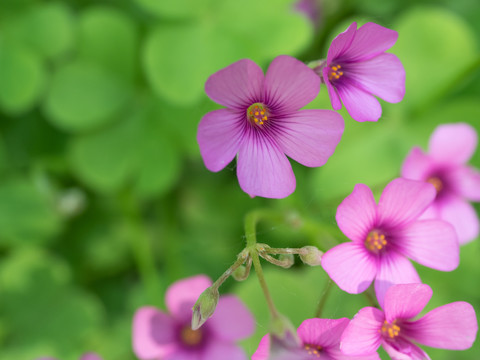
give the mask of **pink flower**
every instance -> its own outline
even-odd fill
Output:
[[[403,99],[405,92],[405,71],[399,59],[394,54],[384,53],[397,42],[398,32],[383,27],[374,23],[368,23],[362,26],[357,31],[357,25],[354,21],[346,31],[338,35],[333,41],[328,51],[326,63],[322,64],[316,71],[320,71],[328,90],[333,109],[338,110],[342,107],[342,101],[351,117],[358,121],[376,121],[380,118],[382,111],[380,104],[373,95],[377,96],[390,103],[397,103]]]
[[[412,342],[414,342],[431,347],[454,350],[464,350],[470,348],[475,340],[478,327],[475,311],[471,305],[465,302],[455,302],[436,308],[417,320],[412,319],[420,313],[431,298],[432,290],[427,284],[403,284],[392,286],[386,293],[383,311],[372,307],[362,308],[349,324],[342,335],[340,348],[343,353],[350,355],[366,355],[377,351],[381,344],[393,360],[415,360],[430,359],[426,353]]]
[[[434,202],[423,217],[428,218],[437,218],[445,220],[453,225],[457,233],[460,244],[464,244],[478,237],[479,233],[479,221],[476,211],[468,201],[480,201],[480,172],[466,164],[475,151],[477,143],[477,135],[475,131],[470,125],[462,123],[439,125],[430,138],[428,154],[424,154],[419,147],[414,147],[402,165],[402,176],[405,178],[431,182],[438,192]]]
[[[352,241],[338,245],[326,252],[321,259],[323,268],[342,290],[351,293],[360,293],[367,289],[375,278],[375,290],[381,305],[387,288],[393,284],[421,282],[416,270],[407,258],[411,259],[425,266],[444,271],[451,271],[459,265],[459,245],[454,229],[450,224],[441,220],[419,220],[418,218],[433,201],[436,194],[435,188],[429,183],[398,178],[389,183],[384,190],[377,205],[371,191],[366,185],[357,184],[352,192],[338,207],[336,217],[339,228]]]
[[[165,299],[169,314],[160,311],[153,307],[142,307],[135,313],[133,321],[133,347],[135,355],[141,360],[223,360],[227,359],[236,360],[247,360],[246,355],[240,347],[235,345],[235,341],[245,338],[252,334],[254,330],[254,319],[245,306],[234,296],[226,296],[220,297],[215,313],[199,330],[191,330],[192,308],[199,295],[212,284],[208,277],[201,275],[180,280],[171,285],[167,291]]]
[[[323,319],[315,318],[309,319],[302,322],[297,331],[298,336],[302,342],[297,346],[284,349],[280,353],[276,352],[274,356],[272,356],[271,342],[268,334],[263,337],[256,351],[251,358],[253,360],[265,360],[269,359],[276,360],[316,360],[320,359],[337,360],[345,360],[349,359],[356,360],[373,360],[380,359],[377,353],[371,354],[367,356],[350,356],[346,357],[339,349],[341,335],[349,323],[349,319],[345,318],[337,319]]]
[[[224,168],[237,154],[237,172],[240,188],[251,196],[260,196],[272,198],[284,198],[294,191],[296,184],[295,178],[287,156],[306,166],[315,167],[324,165],[333,152],[340,139],[344,129],[343,118],[337,113],[327,110],[298,110],[314,99],[318,94],[320,81],[317,75],[303,63],[289,56],[279,56],[272,61],[265,77],[259,66],[249,59],[241,60],[213,74],[206,82],[205,89],[208,96],[214,101],[227,107],[207,113],[202,119],[198,128],[197,139],[205,165],[211,171],[217,172]]]

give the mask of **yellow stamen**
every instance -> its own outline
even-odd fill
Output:
[[[391,323],[388,323],[385,319],[384,323],[381,328],[380,331],[382,335],[387,336],[391,339],[393,339],[398,336],[399,336],[401,330],[400,326],[397,325],[397,320],[395,320]]]
[[[375,230],[370,231],[365,240],[364,244],[366,248],[372,252],[377,254],[381,252],[386,247],[387,243],[387,241],[385,235],[379,230],[373,229]]]

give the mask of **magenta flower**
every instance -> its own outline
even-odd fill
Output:
[[[349,319],[345,318],[337,319],[324,319],[315,318],[309,319],[302,322],[297,331],[298,336],[301,342],[298,346],[285,349],[280,353],[276,352],[274,357],[272,355],[271,342],[268,334],[263,337],[256,351],[250,360],[314,360],[322,359],[329,360],[345,360],[349,359],[356,360],[373,360],[380,359],[377,353],[371,354],[367,356],[345,356],[339,349],[341,335],[349,323]]]
[[[454,350],[464,350],[470,348],[475,340],[478,327],[475,311],[471,305],[465,302],[455,302],[436,308],[417,320],[412,319],[421,312],[432,296],[432,290],[427,284],[403,284],[392,286],[386,293],[383,311],[372,307],[367,307],[360,310],[349,324],[342,335],[340,348],[343,353],[350,355],[366,355],[377,351],[381,344],[393,360],[417,360],[430,359],[426,353],[413,342],[431,347]]]
[[[312,70],[298,60],[288,56],[279,56],[272,61],[265,77],[259,66],[249,59],[240,60],[210,76],[205,85],[206,94],[214,101],[227,107],[207,113],[202,119],[198,128],[197,139],[205,165],[211,171],[217,172],[224,168],[237,154],[237,174],[240,186],[248,195],[274,198],[284,198],[294,191],[296,183],[292,168],[286,155],[306,166],[315,167],[324,165],[333,152],[341,137],[344,129],[343,118],[337,113],[327,110],[307,110],[297,111],[315,98],[319,90],[320,80]]]
[[[405,93],[405,71],[399,59],[394,54],[384,53],[397,42],[398,32],[383,27],[374,23],[368,23],[362,26],[357,31],[357,25],[354,21],[346,31],[338,35],[332,42],[327,55],[327,60],[315,71],[320,72],[323,80],[326,84],[333,109],[337,110],[341,109],[343,103],[351,117],[358,121],[376,121],[380,118],[382,111],[379,101],[373,95],[377,96],[386,101],[392,103],[400,102],[403,98]]]
[[[166,294],[166,303],[169,314],[160,311],[153,307],[142,307],[135,313],[133,321],[133,347],[135,355],[141,360],[223,360],[227,358],[233,360],[246,360],[247,357],[241,348],[235,344],[235,341],[245,338],[253,333],[255,324],[253,317],[245,306],[234,296],[224,296],[220,297],[215,313],[199,330],[191,330],[192,308],[200,294],[213,283],[208,277],[200,275],[178,281],[170,286]]]
[[[435,186],[437,193],[435,200],[423,217],[428,218],[437,218],[445,220],[453,225],[457,233],[460,244],[464,244],[477,238],[479,234],[479,221],[476,211],[468,201],[480,201],[480,172],[466,164],[473,154],[477,145],[477,135],[475,131],[470,125],[463,123],[439,125],[433,133],[429,142],[429,150],[426,155],[419,147],[414,147],[405,160],[402,167],[402,176],[405,178],[430,182]]]
[[[360,293],[367,289],[375,278],[375,290],[381,305],[387,288],[393,284],[421,282],[415,269],[407,257],[425,266],[444,271],[451,271],[459,265],[459,245],[454,229],[449,223],[441,220],[419,220],[418,218],[433,201],[436,194],[435,188],[429,183],[398,178],[388,184],[381,195],[377,206],[371,191],[366,185],[357,184],[351,194],[344,199],[337,209],[336,218],[339,228],[352,242],[343,243],[327,251],[322,258],[322,267],[342,290],[351,293]]]

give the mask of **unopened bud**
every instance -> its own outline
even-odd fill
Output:
[[[270,333],[272,337],[272,341],[282,345],[281,347],[289,348],[298,346],[301,343],[298,337],[296,329],[288,318],[280,314],[279,316],[273,319],[270,325]]]
[[[248,275],[246,266],[242,265],[241,265],[232,273],[232,277],[237,281],[241,281],[245,280]]]
[[[212,316],[218,303],[219,295],[218,289],[209,287],[200,295],[193,307],[193,311],[192,320],[191,326],[193,330],[197,330],[205,323],[208,318]]]
[[[292,266],[294,263],[294,255],[292,254],[282,254],[280,255],[279,256],[279,260],[284,264],[283,266],[284,268],[288,268]]]
[[[304,253],[299,255],[302,261],[306,264],[312,266],[316,266],[321,264],[321,258],[323,254],[319,249],[314,246],[306,246],[301,249],[305,251]]]

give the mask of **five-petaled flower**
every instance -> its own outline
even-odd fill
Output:
[[[375,95],[388,102],[393,103],[401,102],[405,93],[405,71],[399,59],[394,54],[384,53],[397,41],[398,33],[374,23],[366,23],[357,30],[357,25],[354,21],[346,31],[338,35],[332,42],[327,54],[327,59],[316,70],[322,78],[327,87],[333,109],[337,110],[341,109],[343,103],[351,117],[358,121],[376,121],[380,118],[382,111],[381,106]]]
[[[479,221],[476,211],[468,201],[480,201],[480,172],[466,164],[473,154],[477,145],[477,133],[470,125],[463,123],[445,124],[437,127],[430,138],[428,153],[423,153],[419,147],[414,147],[402,165],[402,176],[405,178],[430,182],[434,185],[437,191],[437,195],[432,205],[422,217],[428,218],[440,218],[452,224],[457,233],[461,245],[477,238],[479,231]]]
[[[384,303],[383,311],[372,307],[367,307],[360,310],[349,324],[342,335],[340,348],[343,353],[350,355],[366,355],[376,352],[381,344],[393,360],[418,360],[429,359],[428,355],[412,341],[431,347],[454,350],[464,350],[470,348],[475,340],[478,327],[475,311],[471,305],[465,302],[456,302],[437,307],[417,320],[413,319],[421,312],[432,296],[432,290],[427,284],[403,284],[393,286],[387,290]]]
[[[436,193],[434,186],[429,183],[398,178],[389,183],[384,190],[377,205],[371,191],[366,185],[357,184],[351,194],[344,199],[337,209],[336,220],[341,231],[352,241],[338,245],[326,252],[322,258],[322,266],[340,288],[349,293],[360,293],[367,289],[375,278],[375,290],[381,305],[386,291],[392,284],[421,282],[415,269],[407,257],[427,267],[443,271],[451,271],[459,265],[459,245],[454,228],[448,223],[439,219],[421,220],[417,219],[435,199]]]
[[[253,333],[255,324],[253,317],[248,310],[236,296],[224,296],[220,297],[215,313],[200,329],[192,330],[191,326],[192,308],[200,294],[213,284],[208,277],[200,275],[178,281],[170,286],[166,293],[165,299],[169,314],[164,313],[153,307],[143,307],[136,311],[133,322],[133,349],[137,357],[143,360],[159,359],[164,360],[180,359],[185,360],[225,360],[226,353],[231,360],[246,360],[247,356],[241,348],[235,344],[235,341],[248,337]]]
[[[270,359],[279,360],[316,360],[320,359],[339,360],[345,360],[349,359],[356,360],[379,360],[380,358],[376,352],[367,356],[346,356],[339,350],[340,338],[344,330],[349,323],[349,319],[345,318],[337,319],[327,319],[313,318],[304,320],[297,330],[300,343],[295,346],[291,346],[280,349],[272,348],[271,340],[269,334],[265,335],[262,339],[256,351],[251,358],[253,360],[266,360]]]
[[[294,191],[296,184],[295,177],[287,156],[306,166],[315,167],[324,165],[333,153],[342,135],[344,128],[343,118],[337,113],[329,110],[298,110],[313,100],[319,92],[320,81],[317,75],[303,63],[289,56],[278,56],[272,62],[265,76],[259,66],[249,59],[240,60],[210,76],[205,85],[206,94],[214,101],[228,108],[208,112],[202,119],[198,128],[197,139],[205,165],[210,170],[216,172],[221,170],[237,156],[237,174],[240,186],[248,195],[274,198],[284,198]]]

